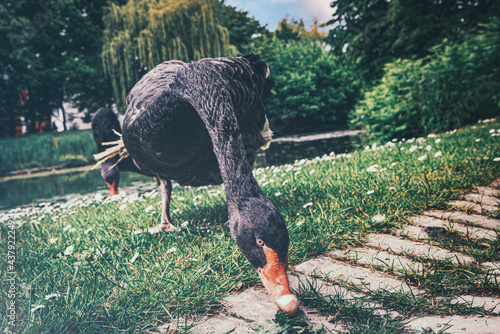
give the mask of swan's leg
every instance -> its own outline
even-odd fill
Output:
[[[159,188],[162,199],[162,210],[161,223],[156,227],[148,229],[151,234],[156,234],[162,231],[165,232],[171,232],[179,229],[172,225],[172,220],[170,216],[170,209],[169,211],[171,197],[172,187],[171,180],[165,179],[155,178],[159,184]]]

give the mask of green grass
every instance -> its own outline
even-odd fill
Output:
[[[173,219],[178,226],[185,223],[181,231],[156,238],[146,233],[134,234],[135,230],[159,223],[160,199],[156,193],[131,194],[123,198],[73,201],[69,203],[49,205],[28,216],[22,216],[23,209],[2,218],[24,224],[16,230],[17,247],[16,268],[18,274],[17,323],[21,333],[91,333],[146,332],[165,322],[171,322],[189,316],[217,313],[221,307],[219,300],[224,296],[253,284],[259,284],[258,276],[236,247],[227,227],[219,231],[214,226],[225,224],[227,216],[223,186],[203,188],[175,188],[172,204]],[[324,253],[333,248],[347,248],[361,244],[368,233],[383,232],[403,224],[410,216],[421,213],[425,208],[444,208],[448,200],[460,198],[462,192],[476,185],[484,185],[500,175],[500,137],[492,137],[489,130],[500,128],[498,121],[463,129],[455,133],[385,146],[334,157],[330,156],[298,161],[294,164],[255,170],[255,175],[266,194],[279,209],[288,225],[291,240],[290,263],[296,264]],[[436,262],[436,271],[409,273],[407,279],[419,283],[429,293],[425,300],[403,294],[372,294],[371,298],[407,316],[433,314],[455,314],[459,308],[432,304],[433,297],[454,295],[450,291],[465,291],[469,294],[496,295],[500,293],[491,278],[481,276],[476,266],[464,267]],[[348,303],[338,296],[319,296],[311,289],[303,289],[299,294],[303,304],[318,308],[325,315],[344,322],[353,333],[398,333],[403,325],[401,320],[378,315],[373,308],[362,301]],[[493,248],[482,248],[474,243],[443,244],[444,247],[465,249],[478,260],[498,260],[498,240],[492,242]],[[2,252],[6,252],[8,225],[2,224]],[[386,215],[383,222],[374,222],[371,218],[378,214]],[[0,269],[5,273],[8,265],[3,255]],[[73,255],[63,255],[68,246],[74,247]],[[60,294],[59,298],[44,299],[52,293]],[[379,165],[376,172],[367,171],[372,165]],[[418,149],[410,154],[409,149],[415,145]],[[31,312],[38,304],[45,307]],[[211,228],[207,231],[198,229],[206,226]],[[52,238],[58,239],[53,244],[48,241]],[[474,286],[479,278],[484,282]],[[426,153],[428,158],[418,161]]]
[[[59,165],[64,165],[73,167],[94,162],[92,154],[98,153],[90,130],[86,131],[69,131],[62,133],[52,133],[34,134],[20,137],[0,139],[0,175],[4,174],[10,171],[32,168],[45,167]]]

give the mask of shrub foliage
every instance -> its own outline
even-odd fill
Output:
[[[500,19],[496,18],[483,25],[478,33],[467,36],[462,43],[450,46],[446,40],[432,49],[431,56],[416,60],[398,60],[385,65],[385,73],[380,82],[364,94],[364,98],[358,104],[352,115],[352,123],[359,127],[364,127],[370,137],[385,141],[395,138],[411,137],[449,130],[481,119],[498,115],[500,104],[500,69],[498,56],[500,52]]]
[[[275,37],[271,38],[264,38],[256,43],[255,51],[261,54],[270,67],[270,78],[277,82],[274,95],[266,107],[271,118],[280,119],[281,125],[272,129],[280,133],[311,131],[322,127],[335,128],[343,128],[347,126],[348,113],[354,106],[359,96],[359,83],[351,69],[337,61],[334,55],[325,51],[320,44],[307,39],[287,41]]]

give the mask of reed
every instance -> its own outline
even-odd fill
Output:
[[[85,165],[93,162],[93,154],[97,152],[95,144],[90,130],[84,131],[71,131],[60,133],[51,133],[35,134],[19,137],[0,138],[0,175],[13,171],[18,170],[71,164],[73,167],[75,164]]]

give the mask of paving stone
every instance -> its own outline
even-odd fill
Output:
[[[229,309],[229,311],[243,318],[255,321],[266,320],[270,320],[274,319],[275,314],[278,308],[277,307],[265,290],[252,287],[240,293],[222,299],[223,304]]]
[[[493,187],[477,187],[477,190],[478,194],[485,195],[485,196],[498,197],[500,196],[500,190],[492,188]],[[497,187],[498,185],[498,180],[497,182]]]
[[[353,300],[356,298],[362,298],[366,295],[359,293],[353,292],[345,288],[335,284],[331,284],[319,279],[298,273],[292,275],[288,274],[289,285],[293,291],[307,290],[311,285],[320,295],[327,296],[337,296],[345,300]]]
[[[197,317],[197,318],[189,316],[187,317],[179,318],[163,324],[157,328],[158,332],[162,334],[170,333],[173,331],[185,331],[185,328],[193,325],[203,323],[211,319],[207,316]],[[234,326],[227,329],[230,330],[234,328]],[[191,333],[191,330],[188,331]],[[199,326],[195,326],[195,328]],[[244,333],[246,332],[241,332]]]
[[[421,291],[414,287],[410,287],[406,282],[398,280],[382,273],[377,271],[352,265],[339,261],[324,257],[320,257],[315,259],[305,262],[295,267],[295,269],[309,275],[315,274],[328,276],[331,280],[339,279],[356,285],[365,290],[370,290],[385,289],[395,291],[413,292],[415,294],[421,293]]]
[[[483,211],[490,212],[496,211],[499,207],[487,205],[481,204],[482,205],[478,204],[468,201],[460,200],[456,200],[448,203],[450,205],[459,208],[467,209],[471,209],[473,211],[478,213],[482,213]]]
[[[483,227],[491,229],[500,230],[500,220],[488,217],[475,214],[470,215],[462,212],[455,212],[457,211],[452,212],[439,210],[431,210],[423,212],[424,214],[442,219],[451,219],[462,220],[479,225]]]
[[[428,216],[418,216],[416,217],[412,217],[412,221],[417,224],[424,227],[429,228],[441,228],[445,229],[449,231],[455,231],[470,237],[474,239],[484,239],[493,240],[497,238],[497,232],[488,229],[478,228],[480,227],[466,226],[461,224],[443,220]],[[415,235],[418,228],[410,231]],[[423,232],[427,234],[429,232]],[[412,237],[412,235],[408,236]]]
[[[222,300],[223,304],[227,307],[228,311],[242,318],[255,321],[273,320],[276,312],[277,308],[265,290],[252,287],[240,293],[227,297]],[[303,316],[309,323],[316,324],[323,324],[325,328],[329,329],[330,331],[343,329],[342,323],[334,324],[327,321],[326,317],[321,316],[318,312],[301,306],[301,311],[298,316]]]
[[[353,248],[355,249],[341,250],[337,250],[330,253],[333,255],[345,259],[372,266],[380,266],[386,268],[393,268],[399,271],[404,271],[409,270],[416,271],[420,271],[423,267],[421,263],[415,262],[407,258],[371,248]]]
[[[230,333],[241,334],[250,334],[255,332],[246,321],[237,318],[231,317],[223,314],[219,314],[209,318],[205,321],[189,330],[188,333],[195,334],[208,334],[212,333],[214,334],[225,333],[234,330]]]
[[[464,296],[460,296],[450,301],[450,304],[461,304],[465,305],[469,307],[482,307],[486,310],[497,314],[500,313],[500,297],[492,297],[470,296],[466,295]]]
[[[412,239],[421,240],[426,240],[430,239],[430,237],[427,233],[424,228],[418,226],[408,225],[403,225],[400,230],[396,230],[396,234],[399,236],[406,236]]]
[[[437,316],[430,316],[413,319],[408,323],[408,327],[414,330],[422,331],[422,329],[427,329],[429,333],[431,328],[436,333],[442,331],[446,333],[457,334],[498,334],[500,326],[500,317],[476,315],[470,316],[460,316],[456,315],[454,316],[447,316],[443,317]],[[448,327],[447,324],[452,326],[450,328],[445,330]]]
[[[400,237],[384,234],[379,234],[375,235],[372,235],[368,237],[366,242],[367,244],[387,251],[391,251],[397,253],[405,252],[406,253],[428,258],[442,260],[449,260],[455,263],[463,263],[474,262],[474,258],[458,253],[449,251],[445,249],[415,241],[399,238]]]
[[[496,262],[485,262],[481,264],[481,265],[485,271],[488,270],[490,274],[496,275],[500,275],[500,263]]]
[[[425,226],[429,224],[433,224],[437,222],[442,222],[447,223],[447,221],[430,216],[426,215],[420,215],[418,216],[414,216],[410,218],[411,221],[417,225],[421,226]]]
[[[327,297],[331,297],[335,299],[341,299],[345,301],[355,301],[355,299],[366,299],[366,294],[354,292],[335,284],[331,284],[319,279],[298,273],[296,273],[288,276],[290,286],[292,290],[297,291],[301,289],[305,286],[308,287],[310,283],[319,295]],[[368,306],[375,309],[376,313],[380,315],[384,315],[389,314],[393,318],[401,316],[398,312],[384,309],[383,305],[373,302],[367,302]]]
[[[464,196],[466,200],[471,202],[476,203],[487,206],[496,207],[498,210],[499,202],[500,200],[496,198],[484,195],[478,194],[468,194]]]

